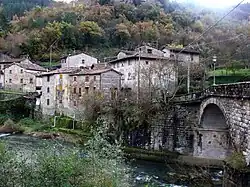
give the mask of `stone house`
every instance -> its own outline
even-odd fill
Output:
[[[54,71],[43,73],[39,75],[42,79],[42,91],[41,100],[40,104],[43,115],[49,115],[51,116],[57,113],[72,116],[76,115],[76,117],[82,116],[82,113],[84,113],[85,107],[85,102],[88,98],[97,94],[104,99],[112,98],[113,94],[120,90],[120,85],[121,75],[120,73],[108,67],[98,67],[93,66],[84,68],[78,68],[74,67],[68,68],[62,68]]]
[[[199,57],[200,53],[197,51],[189,49],[175,48],[165,47],[161,50],[164,52],[164,56],[168,58],[171,58],[177,61],[177,62],[182,64],[185,65],[188,63],[197,64],[199,64]]]
[[[37,90],[37,80],[38,82],[36,75],[42,72],[48,71],[46,69],[38,65],[33,63],[27,59],[25,60],[24,60],[19,63],[14,63],[8,67],[4,69],[4,89],[25,92],[36,92]]]
[[[79,67],[77,68],[83,67],[87,67],[92,65],[93,64],[97,64],[98,62],[99,61],[95,58],[86,54],[82,53],[75,55],[68,55],[61,58],[61,67],[64,68]]]
[[[40,102],[37,102],[38,105],[40,105],[41,111],[43,115],[47,115],[52,116],[56,114],[57,108],[61,105],[65,107],[66,108],[68,108],[68,103],[69,99],[68,94],[69,96],[69,74],[70,74],[76,71],[80,71],[80,69],[75,67],[70,67],[72,68],[61,68],[53,71],[41,73],[41,74],[37,76],[41,78],[41,81],[42,85],[41,92],[42,94],[40,98]]]
[[[4,87],[4,69],[10,66],[11,64],[15,63],[19,63],[24,59],[14,59],[10,57],[7,55],[0,53],[0,89]]]
[[[173,92],[176,82],[176,74],[175,65],[174,61],[169,58],[164,57],[164,52],[147,46],[143,46],[136,49],[134,52],[130,51],[122,51],[117,55],[117,59],[113,60],[109,62],[110,66],[116,70],[122,73],[122,80],[121,82],[122,88],[134,90],[136,92],[139,84],[143,88],[147,90],[150,88],[168,90],[169,93]]]
[[[16,59],[12,58],[9,56],[5,54],[1,53],[0,54],[0,70],[2,70],[9,66],[10,65],[15,62],[15,63],[19,63],[23,60],[25,59]]]

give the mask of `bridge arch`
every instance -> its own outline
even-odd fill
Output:
[[[209,98],[201,104],[200,108],[199,121],[196,137],[197,143],[194,148],[198,152],[194,153],[199,157],[219,159],[224,159],[230,154],[229,133],[229,126],[228,122],[225,108],[222,103],[218,99],[214,98]]]
[[[224,128],[229,128],[229,126],[227,114],[225,108],[221,102],[216,98],[210,98],[200,104],[202,105],[200,106],[199,121],[199,127],[203,127],[201,126],[206,124],[204,124],[204,120],[208,120],[203,118],[210,117],[217,117],[217,119],[221,122],[226,124],[223,124],[223,127],[225,125],[227,126]],[[222,126],[222,124],[221,123],[219,127]],[[211,126],[214,127],[216,126]],[[218,122],[217,123],[218,125]]]

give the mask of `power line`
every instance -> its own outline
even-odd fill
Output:
[[[181,53],[188,47],[199,41],[202,37],[204,35],[212,29],[219,23],[224,19],[230,14],[244,2],[246,0],[243,0],[240,2],[232,9],[226,14],[221,18],[214,24],[205,30],[201,35],[188,45],[186,47],[182,48],[182,49],[181,51],[177,53],[177,55]]]
[[[214,44],[221,43],[228,41],[235,40],[233,39],[238,39],[239,37],[244,35],[245,34],[240,34],[236,36],[228,39],[216,41],[217,42],[212,42],[200,44],[189,45],[192,46],[202,46],[210,44]]]

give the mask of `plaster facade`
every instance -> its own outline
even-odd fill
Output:
[[[64,68],[76,67],[80,68],[81,67],[87,67],[92,65],[93,64],[97,64],[98,62],[99,61],[95,58],[86,54],[82,53],[81,54],[73,55],[69,56],[71,55],[62,58],[61,61],[61,67]]]
[[[4,69],[4,88],[8,90],[13,90],[21,92],[36,92],[37,85],[37,81],[38,81],[36,76],[40,73],[46,71],[45,69],[35,64],[34,64],[28,60],[25,60],[19,63],[15,63]]]
[[[109,62],[112,68],[122,73],[122,77],[121,84],[123,88],[129,88],[136,91],[139,85],[143,88],[148,89],[149,84],[151,88],[169,90],[169,92],[173,91],[177,79],[176,74],[174,63],[163,57],[152,56],[145,54],[137,55],[132,56],[128,56],[114,61]],[[138,80],[140,81],[138,84]]]
[[[84,113],[86,101],[90,97],[101,94],[101,98],[106,99],[110,99],[111,93],[115,90],[118,92],[120,89],[120,81],[121,77],[120,73],[115,71],[111,69],[106,69],[98,70],[72,68],[68,70],[62,67],[62,72],[60,69],[52,72],[45,73],[41,75],[42,79],[42,84],[41,109],[43,114],[51,116],[56,114],[62,114],[73,117],[79,118],[84,117]]]

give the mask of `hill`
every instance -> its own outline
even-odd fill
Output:
[[[115,55],[119,48],[130,50],[143,43],[149,43],[154,46],[159,48],[168,44],[186,46],[201,35],[204,31],[216,22],[224,13],[203,9],[198,9],[194,7],[167,1],[162,1],[161,5],[142,3],[138,3],[126,4],[100,0],[99,3],[94,3],[90,6],[83,5],[80,0],[74,7],[72,4],[53,3],[46,7],[42,7],[43,5],[47,5],[51,2],[44,0],[45,3],[40,7],[34,7],[23,15],[20,10],[19,16],[14,16],[12,21],[8,22],[6,17],[4,5],[0,17],[0,25],[2,29],[0,41],[0,49],[8,52],[16,56],[23,54],[28,54],[33,59],[39,61],[48,61],[50,46],[53,50],[53,60],[59,60],[60,55],[72,53],[74,51],[82,51],[97,56],[101,61],[104,57]],[[249,28],[247,15],[236,17],[228,16],[213,29],[203,36],[200,40],[188,47],[200,51],[203,58],[202,63],[210,64],[213,54],[218,55],[218,63],[230,66],[232,59],[245,64],[249,64],[248,46],[249,42],[248,37]],[[244,6],[250,6],[247,4],[242,6],[237,11],[245,10]],[[33,0],[33,5],[39,1]]]
[[[30,10],[36,6],[42,6],[40,7],[48,6],[51,2],[52,4],[52,0],[1,0],[0,3],[3,9],[3,13],[8,19],[12,19],[13,16],[18,15],[16,16],[20,16],[24,15],[25,11],[29,11]]]

